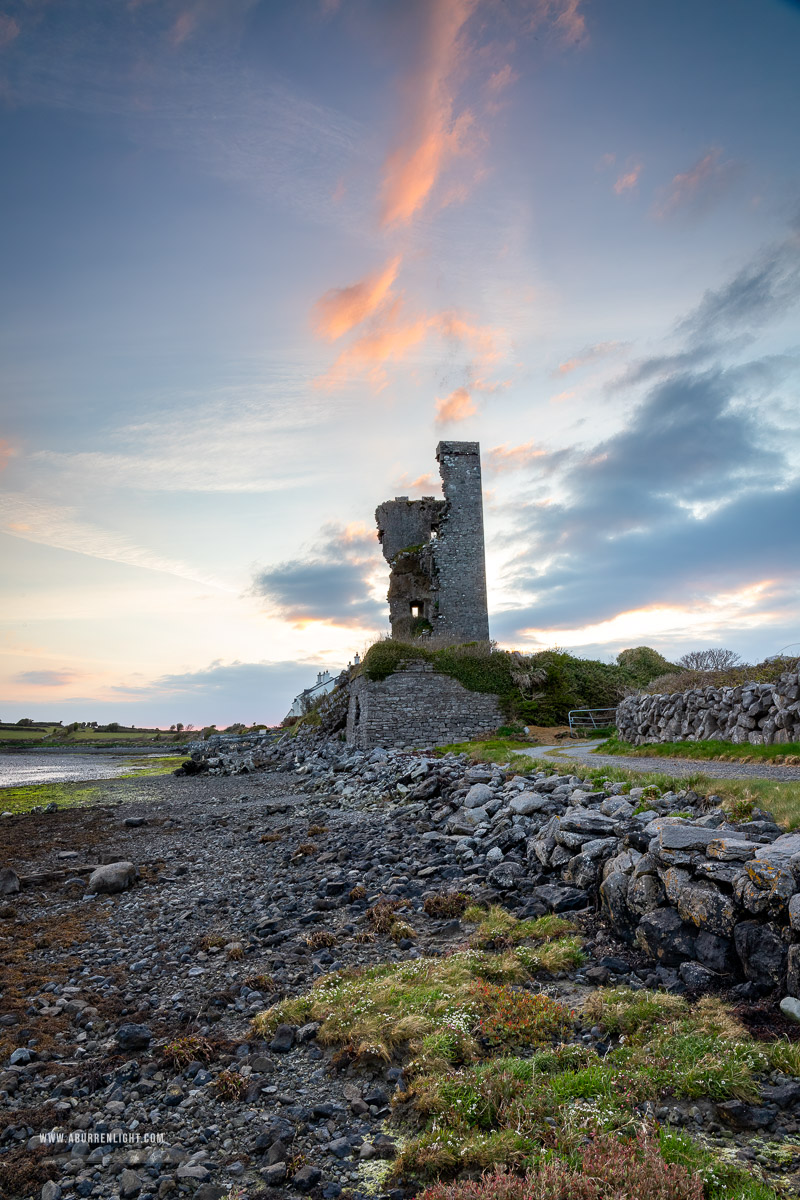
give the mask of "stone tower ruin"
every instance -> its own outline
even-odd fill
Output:
[[[426,497],[413,501],[404,496],[382,503],[376,510],[378,537],[391,570],[388,596],[392,637],[401,640],[426,634],[445,635],[454,641],[489,641],[485,567],[480,456],[478,442],[441,441],[436,451],[445,499]]]

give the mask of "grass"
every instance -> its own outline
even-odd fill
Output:
[[[507,763],[517,751],[529,748],[533,743],[517,738],[499,738],[451,744],[437,747],[433,753],[442,756],[448,753],[465,754],[474,762],[500,763]]]
[[[4,788],[0,789],[0,812],[11,812],[15,814],[27,812],[38,806],[45,807],[51,803],[56,803],[59,808],[84,806],[97,802],[101,797],[101,789],[93,785],[88,787],[85,783],[64,782],[51,784],[38,784]]]
[[[529,980],[532,972],[513,951],[497,956],[469,950],[446,956],[344,971],[326,978],[308,995],[284,1000],[254,1019],[254,1027],[259,1037],[272,1033],[281,1022],[320,1021],[319,1043],[347,1048],[353,1058],[389,1060],[399,1052],[411,1061],[410,1071],[451,1065],[476,1059],[484,1052],[482,1032],[490,1022],[492,1045],[517,1044],[522,1026],[530,1033],[535,1025],[538,1037],[549,1038],[563,1031],[567,1011],[560,1004],[543,996],[533,1014],[530,991],[509,987]]]
[[[659,757],[678,758],[702,761],[714,760],[719,761],[800,765],[800,742],[766,745],[735,744],[731,742],[712,739],[707,740],[652,743],[636,746],[620,739],[614,734],[598,747],[597,751],[604,754],[634,757]]]
[[[757,1173],[725,1158],[725,1152],[644,1120],[643,1107],[698,1099],[758,1101],[760,1081],[774,1069],[794,1076],[800,1072],[800,1043],[754,1041],[724,1001],[712,996],[692,1003],[669,993],[619,988],[592,991],[578,1017],[577,1032],[597,1023],[607,1043],[604,1056],[576,1035],[576,1014],[531,984],[539,954],[550,951],[573,955],[580,950],[571,923],[558,916],[520,921],[500,908],[472,906],[461,917],[474,927],[470,948],[439,957],[350,969],[322,979],[308,994],[283,1000],[253,1020],[258,1037],[269,1036],[280,1023],[319,1022],[318,1041],[337,1048],[334,1063],[403,1062],[407,1087],[395,1100],[393,1121],[402,1126],[402,1148],[393,1170],[396,1179],[430,1181],[503,1168],[508,1174],[431,1189],[427,1200],[634,1200],[651,1193],[654,1200],[776,1200],[777,1193]],[[791,1147],[779,1148],[775,1170],[792,1162]]]
[[[23,813],[55,802],[59,808],[78,807],[90,805],[104,799],[99,780],[89,783],[85,781],[65,781],[54,783],[43,783],[0,788],[0,812]],[[181,757],[166,756],[157,758],[145,757],[132,759],[131,764],[134,769],[110,778],[114,779],[138,777],[144,775],[160,775],[169,774],[185,760]]]

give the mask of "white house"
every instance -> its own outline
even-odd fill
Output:
[[[296,717],[303,716],[310,708],[315,701],[332,690],[338,677],[326,670],[318,673],[316,683],[310,687],[303,690],[294,700],[287,716]]]

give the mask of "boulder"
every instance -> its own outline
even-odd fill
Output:
[[[662,825],[659,829],[657,835],[657,848],[660,854],[682,851],[706,850],[709,843],[719,840],[716,831],[684,822]]]
[[[708,990],[719,982],[719,977],[710,969],[693,960],[688,960],[680,965],[679,974],[682,981],[691,991],[700,992]]]
[[[713,882],[693,881],[679,893],[677,900],[678,913],[683,919],[700,929],[706,930],[719,936],[728,936],[733,932],[737,914],[732,898],[724,893]]]
[[[8,867],[0,869],[0,896],[6,896],[16,894],[20,891],[20,883],[19,878],[14,870]]]
[[[516,796],[510,801],[508,806],[513,813],[523,816],[527,816],[537,812],[543,811],[551,802],[549,797],[533,792]]]
[[[706,848],[706,854],[711,858],[727,862],[736,861],[746,861],[755,856],[757,851],[761,848],[759,844],[736,837],[720,837],[709,842]]]
[[[589,896],[585,891],[572,887],[549,884],[537,887],[533,891],[533,895],[548,909],[554,912],[571,911],[586,907],[589,903]]]
[[[796,931],[800,931],[800,892],[791,897],[788,907],[789,921],[792,929]]]
[[[718,974],[728,974],[736,971],[738,963],[731,938],[719,936],[707,930],[701,930],[697,937],[695,945],[695,956],[701,964]]]
[[[583,852],[572,857],[562,871],[562,877],[566,882],[574,884],[577,888],[588,889],[593,887],[597,880],[598,872],[598,863],[591,857]]]
[[[787,949],[776,927],[768,923],[756,921],[746,921],[738,923],[734,930],[734,944],[746,978],[754,983],[772,986],[782,982],[786,971]]]
[[[786,860],[767,860],[757,859],[746,863],[734,886],[734,893],[738,902],[750,912],[759,915],[769,912],[773,917],[782,914],[790,902],[796,887],[793,874],[788,868]]]
[[[627,903],[628,876],[622,872],[611,872],[600,885],[599,892],[602,912],[606,915],[615,931],[623,936],[629,936],[632,930],[633,922]]]
[[[790,995],[783,998],[780,1003],[780,1011],[788,1018],[796,1023],[800,1023],[800,1000],[794,996]]]
[[[790,996],[800,998],[800,944],[796,944],[788,947],[787,962],[786,989]]]
[[[635,940],[643,951],[666,966],[678,966],[683,960],[695,958],[696,931],[690,926],[683,922],[675,909],[667,907],[663,907],[646,914],[642,918],[636,930]]]
[[[124,1051],[146,1049],[149,1045],[153,1036],[152,1031],[145,1025],[130,1023],[125,1023],[118,1028],[116,1035],[116,1042],[119,1048]]]
[[[627,905],[630,911],[638,916],[651,912],[663,903],[665,894],[662,882],[656,875],[648,874],[634,877],[629,882],[627,893]]]
[[[87,893],[91,894],[104,893],[118,893],[127,889],[136,881],[137,871],[133,863],[125,861],[121,861],[97,867],[91,875],[87,887]]]
[[[494,794],[491,789],[486,783],[480,782],[476,782],[472,786],[463,800],[462,804],[465,809],[474,809],[483,807],[492,800]]]
[[[503,891],[510,890],[517,887],[520,879],[523,874],[523,868],[519,863],[513,862],[502,862],[492,868],[487,875],[487,881],[490,885]]]
[[[597,811],[578,808],[567,808],[560,821],[560,829],[576,833],[587,834],[594,836],[608,836],[613,834],[617,823],[613,818],[605,816]]]

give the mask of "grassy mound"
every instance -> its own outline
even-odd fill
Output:
[[[385,638],[369,647],[362,664],[362,672],[369,680],[384,680],[411,660],[422,660],[430,663],[436,671],[451,676],[469,690],[499,696],[508,720],[547,726],[565,723],[570,709],[614,707],[629,689],[644,686],[655,676],[672,667],[661,655],[646,646],[623,651],[615,664],[579,658],[559,650],[547,650],[528,656],[494,649],[487,643],[473,643],[431,649],[418,642],[407,643]]]

